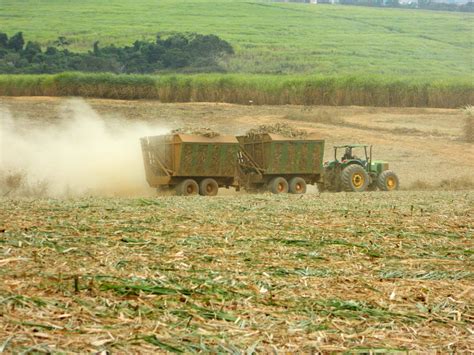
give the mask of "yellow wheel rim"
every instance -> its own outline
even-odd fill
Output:
[[[391,190],[395,189],[397,184],[395,178],[391,177],[388,177],[386,183],[388,189]]]
[[[352,176],[352,183],[355,188],[359,188],[363,186],[365,182],[365,179],[363,175],[359,173],[357,173]]]

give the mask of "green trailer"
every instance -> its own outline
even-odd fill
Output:
[[[213,137],[177,133],[168,135],[141,138],[141,142],[147,180],[150,186],[158,188],[172,188],[180,195],[198,194],[211,196],[217,194],[219,187],[233,187],[237,190],[243,188],[249,191],[260,191],[267,190],[277,194],[289,192],[296,194],[305,193],[308,184],[317,184],[319,191],[349,191],[358,192],[377,190],[390,191],[399,189],[399,177],[390,169],[388,162],[372,160],[372,146],[354,144],[334,147],[334,160],[323,163],[325,141],[316,137],[298,138],[290,138],[275,134],[268,133],[239,136],[220,135]],[[339,160],[338,149],[344,149],[344,154]],[[352,153],[356,149],[362,150],[363,156]]]
[[[305,193],[307,184],[319,183],[322,179],[323,165],[324,141],[316,138],[301,139],[289,138],[273,134],[266,134],[236,137],[219,135],[211,138],[197,135],[179,134],[166,135],[141,138],[141,143],[147,181],[149,185],[160,189],[167,188],[175,189],[177,194],[184,195],[200,194],[205,195],[216,195],[219,187],[245,188],[247,190],[268,190],[276,194],[289,192],[298,194]]]
[[[323,176],[324,141],[316,137],[310,137],[303,139],[286,137],[275,134],[265,133],[237,137],[241,147],[239,165],[244,173],[242,179],[247,188],[259,190],[267,189],[275,194],[288,192],[298,194],[305,193],[307,184],[321,183]]]
[[[190,195],[199,193],[203,195],[216,195],[219,187],[239,186],[237,175],[237,158],[240,147],[238,140],[233,136],[220,135],[212,138],[198,135],[180,134],[169,134],[171,135],[154,136],[141,138],[141,144],[147,182],[150,186],[162,189],[167,188],[175,189],[178,195]]]

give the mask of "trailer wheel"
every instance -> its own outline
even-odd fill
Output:
[[[306,183],[304,179],[300,177],[294,177],[290,179],[289,184],[289,192],[293,194],[305,194],[307,189],[307,187]]]
[[[218,184],[214,179],[210,178],[205,178],[207,179],[202,180],[199,185],[199,194],[205,196],[213,196],[217,195],[218,191]]]
[[[288,183],[286,179],[282,177],[277,177],[270,180],[270,181],[268,186],[270,191],[271,192],[275,194],[287,193],[289,188]]]
[[[399,181],[398,177],[394,172],[390,170],[386,170],[380,174],[377,180],[377,184],[380,190],[383,191],[389,191],[398,190],[399,188]]]
[[[369,176],[362,166],[356,164],[352,164],[343,169],[341,176],[341,181],[344,191],[351,192],[362,192],[366,190],[368,186],[369,182]]]
[[[176,191],[177,195],[186,196],[194,195],[198,194],[199,190],[199,187],[196,181],[192,179],[186,179],[178,184],[176,187]]]

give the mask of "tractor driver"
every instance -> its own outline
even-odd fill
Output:
[[[349,160],[354,159],[352,155],[352,148],[350,147],[346,147],[345,152],[341,159],[342,161],[347,160]]]

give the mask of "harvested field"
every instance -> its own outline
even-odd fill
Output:
[[[474,265],[472,251],[474,194],[470,192],[400,192],[396,193],[334,194],[295,196],[247,195],[215,198],[102,199],[86,198],[75,200],[1,200],[0,219],[0,337],[2,350],[9,352],[110,351],[114,352],[197,351],[210,352],[262,351],[335,351],[368,349],[466,352],[472,347]]]
[[[304,106],[249,106],[208,103],[195,103],[167,104],[145,100],[137,101],[84,99],[87,110],[81,109],[79,116],[94,114],[105,121],[119,119],[131,126],[146,124],[148,128],[133,135],[134,130],[128,128],[127,139],[136,139],[136,146],[131,141],[116,143],[121,147],[113,160],[128,158],[126,168],[117,167],[122,179],[128,178],[131,182],[126,189],[112,189],[107,195],[135,196],[154,195],[154,191],[145,184],[142,159],[138,141],[140,135],[156,135],[181,127],[197,129],[203,126],[224,134],[243,135],[250,129],[263,125],[286,124],[296,129],[301,129],[326,140],[326,160],[333,158],[332,144],[365,143],[374,144],[374,158],[388,161],[400,177],[402,189],[474,189],[472,173],[474,169],[474,160],[466,158],[474,156],[474,144],[466,142],[466,114],[458,109],[399,108]],[[28,128],[44,130],[45,125],[58,124],[64,117],[64,105],[68,99],[39,97],[21,98],[0,97],[0,108],[7,110],[15,119],[28,119]],[[136,147],[136,154],[130,154],[132,147]],[[109,138],[108,145],[115,137]],[[117,179],[115,174],[109,179]],[[80,180],[81,184],[87,177]]]
[[[57,167],[56,184],[69,182],[60,155],[46,155],[50,152],[65,150],[67,159],[83,169],[72,170],[76,182],[90,189],[88,176],[99,176],[107,189],[84,192],[75,198],[51,199],[47,192],[34,199],[5,194],[0,195],[0,350],[7,352],[224,352],[414,350],[418,351],[463,352],[472,349],[474,263],[472,254],[474,198],[471,180],[473,145],[465,141],[465,114],[461,110],[365,108],[361,107],[241,106],[221,104],[162,104],[152,101],[123,101],[89,100],[64,106],[64,100],[53,98],[0,98],[1,113],[23,124],[31,131],[47,131],[50,126],[66,127],[68,131],[54,130],[53,143],[42,158]],[[439,189],[452,191],[401,191],[393,193],[319,194],[314,190],[306,195],[235,194],[213,198],[158,196],[146,186],[138,140],[140,134],[157,135],[182,126],[193,131],[202,127],[225,134],[245,134],[249,129],[276,124],[327,138],[327,146],[350,142],[375,144],[377,157],[388,160],[400,177],[404,189]],[[21,185],[27,175],[11,175],[3,182],[9,190]],[[119,122],[118,134],[110,134],[103,122]],[[112,147],[110,151],[95,151],[93,141]],[[87,164],[92,157],[100,160],[100,166]],[[12,146],[2,145],[2,153],[11,153]],[[133,151],[130,140],[136,140],[137,156]],[[72,124],[60,124],[72,114]],[[76,153],[77,149],[91,152],[84,156]],[[111,194],[129,198],[104,198]],[[325,158],[330,159],[332,154],[328,148]]]

